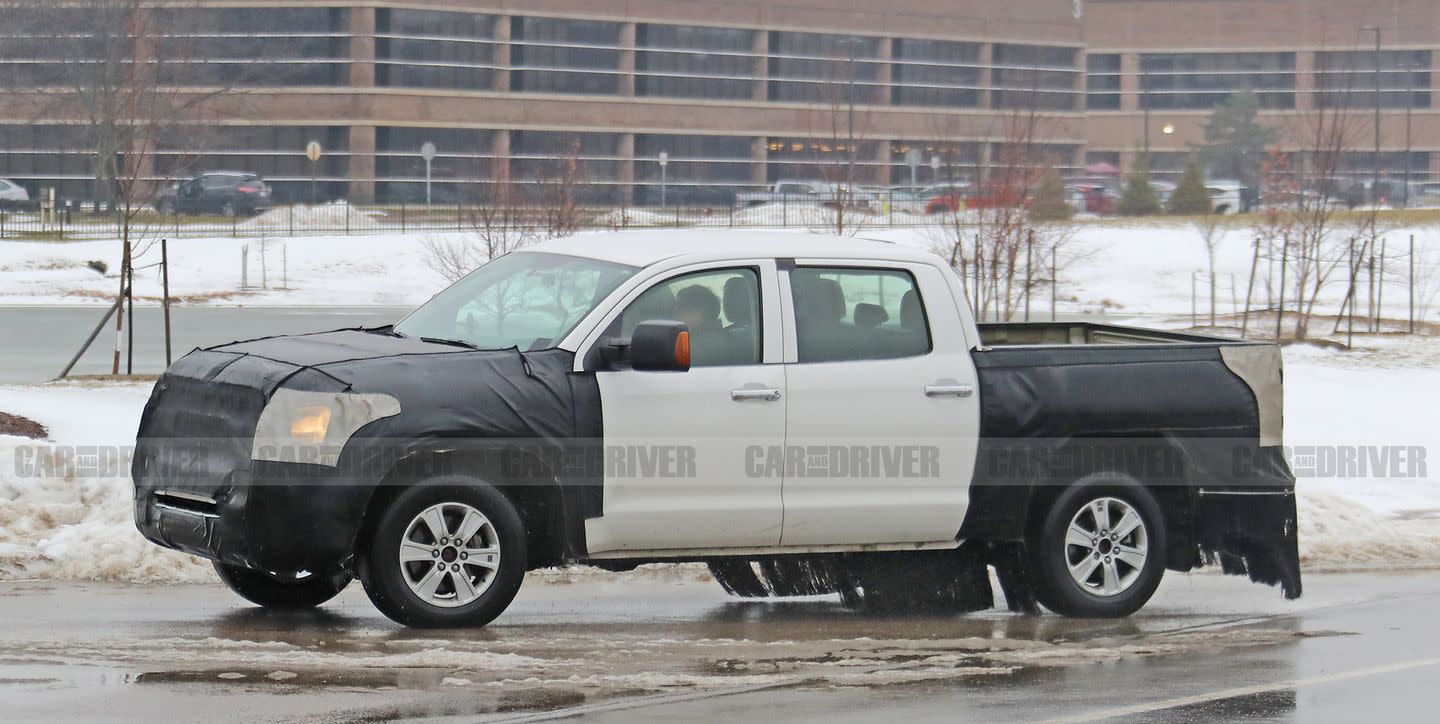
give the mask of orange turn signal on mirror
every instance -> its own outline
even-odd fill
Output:
[[[677,365],[688,368],[691,360],[690,341],[688,331],[680,331],[676,337],[675,344],[675,358]]]

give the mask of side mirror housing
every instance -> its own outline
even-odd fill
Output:
[[[628,362],[631,369],[638,371],[657,371],[684,372],[690,369],[690,340],[687,325],[677,321],[653,320],[637,324],[629,340],[616,340],[609,343],[607,349],[602,350],[602,357],[609,367],[618,362]]]

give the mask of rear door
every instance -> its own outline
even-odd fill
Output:
[[[650,319],[686,321],[690,332],[692,367],[685,373],[614,370],[596,372],[601,397],[606,462],[602,516],[586,521],[587,548],[592,555],[615,551],[773,547],[779,543],[782,523],[781,478],[757,475],[747,461],[758,450],[781,446],[785,432],[785,370],[782,361],[781,313],[774,260],[755,260],[689,267],[669,272],[632,292],[602,325],[601,337],[628,337],[637,324]]]
[[[953,291],[939,269],[926,265],[804,260],[782,275],[782,289],[793,334],[787,336],[787,411],[783,498],[785,508],[782,546],[945,542],[955,539],[965,514],[978,441],[979,413],[975,372]]]

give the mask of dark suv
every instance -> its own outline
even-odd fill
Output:
[[[257,214],[271,208],[270,187],[257,175],[244,172],[215,171],[203,173],[175,185],[161,193],[155,204],[157,211],[166,214],[218,214],[228,217]]]

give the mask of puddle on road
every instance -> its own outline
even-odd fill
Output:
[[[30,642],[20,651],[0,651],[0,663],[27,668],[18,658],[79,675],[84,684],[203,688],[207,691],[271,693],[404,691],[425,704],[378,704],[384,711],[366,711],[362,718],[546,710],[633,695],[771,686],[870,687],[1007,678],[1022,671],[1283,643],[1318,633],[1274,626],[1201,630],[1190,627],[1171,633],[1109,635],[1104,623],[1096,636],[1077,640],[1077,622],[1051,618],[990,620],[972,618],[898,622],[870,621],[859,628],[871,633],[932,628],[935,637],[839,636],[832,626],[821,625],[824,634],[805,638],[796,635],[817,630],[771,623],[766,640],[744,637],[735,622],[717,627],[610,626],[506,627],[456,633],[337,626],[294,627],[269,615],[243,626],[228,618],[214,627],[233,636],[159,637],[139,640]],[[1015,637],[1016,629],[1028,629],[1033,638]],[[95,676],[97,670],[126,673]]]

